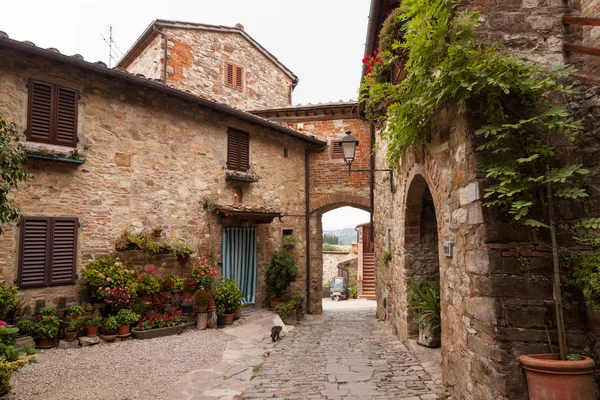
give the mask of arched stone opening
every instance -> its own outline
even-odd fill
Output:
[[[416,287],[423,291],[425,287],[430,287],[437,291],[439,299],[440,279],[440,271],[438,229],[434,199],[425,179],[422,175],[415,175],[409,187],[406,198],[405,231],[405,244],[406,280],[408,284],[406,293],[408,308],[407,317],[408,337],[414,338],[419,336],[419,328],[415,320],[415,313],[410,306],[411,287]],[[425,341],[421,337],[420,342]]]

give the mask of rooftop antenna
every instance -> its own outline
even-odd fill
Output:
[[[112,66],[112,61],[118,62],[119,57],[120,59],[123,55],[122,51],[119,48],[116,43],[113,39],[112,30],[112,24],[109,28],[109,39],[107,40],[104,36],[103,34],[100,34],[102,38],[109,47],[108,67],[111,68]],[[114,49],[113,47],[114,44]],[[119,53],[116,52],[118,51]]]

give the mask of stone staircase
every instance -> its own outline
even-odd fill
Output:
[[[362,292],[359,297],[363,299],[376,299],[375,282],[375,266],[374,253],[363,253],[363,273]]]

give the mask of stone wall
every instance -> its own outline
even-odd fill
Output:
[[[262,306],[265,300],[264,273],[271,251],[281,246],[282,229],[293,229],[298,242],[293,251],[298,260],[300,274],[291,291],[305,295],[305,276],[304,183],[303,176],[305,157],[305,142],[285,135],[216,113],[209,109],[118,80],[105,78],[101,74],[85,72],[78,68],[3,49],[0,70],[0,111],[8,119],[16,122],[23,133],[27,120],[27,84],[29,77],[79,89],[79,151],[87,157],[85,164],[79,166],[52,161],[30,159],[26,167],[35,174],[35,179],[21,186],[16,195],[16,203],[26,215],[61,216],[77,216],[80,223],[79,233],[78,266],[114,249],[116,239],[124,229],[138,230],[162,225],[165,238],[181,239],[194,245],[200,255],[211,255],[217,263],[220,259],[221,227],[214,215],[206,212],[203,207],[206,198],[224,205],[233,203],[235,190],[241,185],[245,203],[275,207],[285,215],[282,220],[258,227],[258,248],[259,270],[258,299]],[[259,179],[257,183],[233,184],[225,180],[226,166],[226,133],[229,126],[250,132],[251,173]],[[9,224],[0,239],[0,280],[11,282],[17,279],[19,230],[16,224]],[[51,303],[61,296],[77,296],[77,285],[23,290],[27,299],[43,297]]]
[[[323,285],[330,284],[333,277],[338,276],[338,264],[351,259],[356,258],[356,254],[351,252],[325,251],[327,252],[323,252],[323,274],[322,279]]]
[[[152,41],[144,48],[141,51],[134,61],[127,67],[127,71],[133,74],[141,74],[150,79],[163,80],[164,60],[164,40],[161,35],[156,35]]]
[[[190,91],[194,94],[221,102],[245,110],[283,107],[291,104],[291,92],[293,88],[293,79],[240,34],[231,32],[220,32],[198,29],[160,28],[168,36],[167,83],[175,85],[178,89]],[[127,70],[133,72],[153,71],[157,60],[163,59],[162,39],[155,39],[151,45],[132,61]],[[243,89],[239,90],[225,86],[225,63],[230,63],[244,68]]]

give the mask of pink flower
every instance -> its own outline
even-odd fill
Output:
[[[85,266],[83,265],[81,266],[80,267],[81,270],[85,270]]]
[[[97,276],[100,278],[105,278],[103,274],[101,273]]]
[[[8,324],[4,321],[1,321],[0,319],[0,326],[7,328],[8,328]]]
[[[110,291],[110,289],[111,288],[107,287],[106,286],[105,291]]]
[[[140,277],[137,278],[138,281],[141,281],[142,279],[141,275]]]
[[[155,270],[151,267],[150,267],[146,269],[146,273],[150,274],[151,273]]]
[[[111,282],[113,280],[110,278],[106,278],[107,283],[108,282]]]
[[[102,288],[100,285],[98,288],[99,291],[103,289]]]

